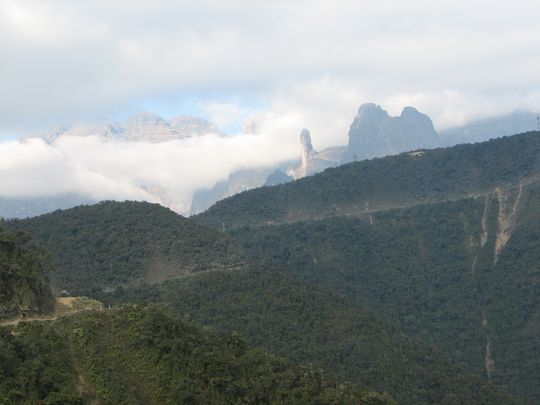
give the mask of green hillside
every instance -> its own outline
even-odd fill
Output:
[[[159,205],[139,202],[105,202],[90,206],[82,206],[29,219],[9,221],[6,225],[11,229],[25,229],[30,231],[51,254],[54,268],[50,276],[55,291],[68,290],[70,294],[81,295],[93,291],[143,283],[154,283],[200,271],[237,268],[243,265],[242,250],[226,235],[196,224]]]
[[[0,319],[49,312],[55,303],[50,291],[47,278],[50,267],[49,261],[42,251],[36,247],[34,242],[29,234],[22,232],[6,233],[3,229],[3,223],[0,219]]]
[[[293,365],[287,361],[258,350],[250,350],[237,335],[221,335],[177,320],[155,308],[131,308],[83,313],[57,321],[44,323],[35,322],[22,324],[13,335],[8,329],[0,327],[0,403],[37,404],[96,404],[258,404],[387,404],[392,402],[388,397],[374,393],[350,384],[337,384],[325,378],[317,368]]]
[[[416,339],[405,336],[397,329],[389,326],[344,297],[298,281],[289,275],[269,269],[202,273],[181,279],[168,281],[158,286],[147,286],[110,293],[101,298],[107,303],[114,304],[125,302],[156,302],[168,304],[179,315],[230,332],[239,332],[251,345],[258,346],[301,363],[312,363],[323,368],[332,377],[339,381],[346,380],[367,386],[377,391],[390,393],[399,403],[408,404],[477,404],[481,403],[500,404],[518,403],[488,384],[481,378],[465,372],[450,362],[447,356]]]
[[[339,217],[296,224],[239,229],[234,235],[242,242],[253,263],[263,263],[287,270],[305,282],[340,293],[406,332],[440,348],[453,360],[465,368],[516,394],[540,401],[540,337],[540,186],[536,183],[521,188],[496,192],[487,196],[436,204],[420,205],[412,208],[375,213],[362,219]]]
[[[492,191],[496,186],[505,187],[517,184],[518,180],[527,180],[540,174],[540,132],[532,132],[476,144],[466,144],[444,149],[427,150],[417,153],[408,153],[344,165],[288,184],[251,190],[218,202],[206,212],[195,217],[201,223],[215,227],[236,228],[245,225],[260,225],[282,223],[344,215],[354,215],[429,202],[457,199]]]

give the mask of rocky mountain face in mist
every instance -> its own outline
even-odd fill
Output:
[[[294,178],[300,178],[320,172],[330,167],[334,167],[341,162],[344,151],[344,147],[334,147],[325,149],[320,152],[316,151],[313,146],[310,131],[306,129],[303,129],[300,134],[301,154],[301,163],[299,168],[290,172],[294,174]]]
[[[210,133],[220,133],[219,128],[212,123],[202,118],[183,115],[167,120],[154,113],[146,112],[139,112],[122,122],[86,123],[77,123],[70,126],[46,133],[41,136],[49,142],[53,142],[61,136],[87,136],[96,135],[111,139],[123,141],[129,141],[150,142],[155,143],[198,136]]]
[[[405,107],[399,116],[391,117],[381,106],[371,103],[361,105],[350,127],[347,145],[331,147],[321,150],[315,150],[310,131],[304,128],[300,134],[300,161],[285,162],[277,166],[259,169],[245,169],[232,173],[227,180],[218,182],[211,188],[196,191],[191,202],[190,214],[197,214],[207,209],[218,201],[240,192],[267,185],[272,185],[312,175],[329,168],[353,161],[381,157],[418,149],[452,146],[461,143],[479,142],[503,136],[529,131],[536,128],[536,113],[521,111],[502,116],[475,121],[461,127],[447,129],[437,133],[430,118],[412,107]],[[109,139],[126,141],[163,142],[211,133],[222,134],[216,125],[201,118],[182,115],[167,121],[154,113],[140,112],[125,121],[94,124],[77,124],[44,134],[43,138],[52,143],[61,136],[82,136],[99,135]],[[59,208],[66,208],[86,202],[88,198],[68,196],[49,199],[24,200],[0,199],[0,217],[22,217],[38,215]],[[145,190],[156,197],[156,201],[178,212],[187,212],[186,207],[178,205],[167,191],[148,184]],[[243,134],[257,134],[261,131],[256,118],[245,122],[242,130]]]
[[[430,118],[426,115],[419,112],[414,107],[405,107],[399,117],[392,117],[378,105],[372,104],[363,104],[359,109],[357,115],[354,119],[349,132],[349,141],[345,157],[346,162],[396,154],[418,148],[431,148],[437,146],[439,142],[437,133]]]
[[[399,117],[392,117],[378,105],[369,103],[361,105],[351,125],[349,132],[349,141],[347,146],[337,146],[324,149],[319,152],[313,148],[310,131],[304,128],[300,134],[301,154],[301,162],[300,166],[291,171],[295,178],[300,178],[318,173],[328,168],[337,166],[348,162],[396,154],[415,149],[436,147],[442,144],[430,118],[412,107],[405,107]]]
[[[234,172],[225,180],[218,182],[211,188],[198,190],[194,193],[190,211],[190,215],[195,215],[206,210],[218,201],[244,191],[250,190],[265,185],[275,185],[291,181],[295,178],[286,173],[293,167],[299,163],[295,162],[287,162],[277,167],[241,170]],[[282,175],[276,174],[281,171]]]
[[[318,152],[313,149],[309,132],[305,135],[301,135],[301,145],[302,165],[294,171],[297,178],[317,173],[330,167],[334,167],[347,162],[387,156],[418,149],[427,149],[439,147],[447,147],[462,143],[481,142],[496,138],[534,130],[536,126],[536,114],[526,111],[517,111],[511,114],[492,118],[473,121],[465,126],[447,129],[437,133],[429,116],[418,111],[413,107],[405,107],[400,116],[392,117],[378,105],[369,103],[361,105],[350,127],[348,145],[328,148]],[[309,137],[309,142],[302,137]]]
[[[99,136],[112,140],[131,142],[143,142],[158,143],[208,134],[222,134],[217,126],[202,118],[184,115],[167,120],[154,113],[144,112],[138,112],[123,122],[77,123],[70,126],[55,130],[39,135],[49,143],[53,143],[61,137],[76,137]],[[86,196],[69,194],[50,197],[20,198],[4,198],[0,196],[0,218],[22,218],[31,217],[43,214],[59,209],[64,209],[83,204],[88,204],[98,202]],[[178,212],[187,213],[189,207],[178,201],[166,190],[153,184],[145,184],[140,187],[151,196],[153,200]]]
[[[438,134],[430,117],[409,106],[405,107],[399,116],[393,117],[378,105],[371,103],[361,105],[350,127],[348,145],[331,147],[318,151],[314,147],[310,131],[303,128],[300,134],[300,165],[288,167],[283,175],[297,179],[312,175],[348,162],[393,155],[418,149],[426,149],[451,146],[461,143],[478,142],[532,130],[536,127],[536,116],[533,112],[520,111],[507,115],[489,119],[474,121],[466,126],[444,130]],[[196,197],[198,209],[191,213],[204,211],[216,202],[239,192],[269,184],[279,184],[269,181],[263,182],[262,177],[255,178],[252,171],[245,171],[231,176],[227,182],[220,183],[210,191],[202,193],[208,197],[204,204],[200,204],[200,198]],[[248,176],[252,181],[246,182]],[[243,187],[238,187],[240,181]]]

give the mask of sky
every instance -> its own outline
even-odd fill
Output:
[[[241,167],[264,167],[299,155],[298,135],[303,127],[311,129],[315,149],[346,144],[348,127],[361,103],[376,102],[395,116],[408,104],[431,116],[437,129],[461,125],[471,120],[523,109],[540,110],[540,2],[533,0],[502,2],[471,0],[410,1],[382,0],[377,2],[337,0],[212,1],[130,0],[103,1],[45,0],[0,0],[0,196],[54,195],[68,191],[104,196],[145,198],[139,184],[149,179],[131,174],[136,158],[152,172],[151,180],[186,203],[197,186],[209,186]],[[193,144],[179,143],[173,147],[182,159],[173,156],[163,165],[156,165],[164,151],[155,145],[113,145],[98,139],[91,145],[49,145],[17,140],[24,135],[79,122],[124,119],[139,110],[153,111],[167,119],[182,114],[199,115],[216,123],[230,138],[207,137]],[[239,133],[244,120],[256,118],[264,128],[257,141]],[[36,188],[37,172],[48,173],[49,182]],[[169,180],[166,171],[182,174],[182,180]],[[65,170],[72,172],[69,178],[54,177]],[[97,174],[108,181],[87,182]],[[95,158],[101,154],[109,156],[110,162]],[[147,151],[141,161],[139,149]],[[170,186],[176,181],[186,186]]]

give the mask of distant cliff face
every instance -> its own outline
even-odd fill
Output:
[[[462,127],[447,129],[437,134],[429,117],[412,107],[405,107],[399,116],[393,117],[378,105],[371,103],[361,105],[350,127],[348,145],[331,147],[321,150],[315,150],[309,129],[302,129],[300,136],[300,161],[283,162],[275,167],[244,169],[230,174],[228,179],[217,183],[210,189],[197,189],[192,200],[190,214],[196,214],[202,212],[218,201],[243,191],[275,183],[275,178],[268,183],[268,178],[276,169],[286,174],[278,181],[284,181],[290,176],[299,179],[348,162],[396,154],[422,148],[446,147],[461,143],[477,142],[536,129],[536,113],[520,111],[507,115],[472,122]],[[204,119],[183,115],[167,120],[153,113],[140,112],[122,122],[109,122],[94,124],[76,124],[41,135],[50,143],[62,136],[85,136],[98,135],[112,140],[147,142],[155,143],[204,135],[210,133],[222,135],[218,127]],[[0,196],[0,217],[15,218],[29,217],[52,211],[59,208],[67,208],[84,203],[91,203],[87,196],[64,196],[27,199],[12,199]],[[176,201],[169,191],[147,183],[144,190],[153,196],[154,200],[178,212],[188,213],[185,203]],[[251,135],[261,133],[260,125],[256,118],[251,118],[243,125],[242,133]],[[315,133],[315,146],[317,141]]]
[[[311,136],[309,130],[303,128],[300,135],[301,148],[302,148],[301,158],[300,177],[304,177],[308,175],[309,167],[313,158],[316,153],[312,145]]]
[[[68,127],[46,133],[42,137],[49,142],[53,142],[58,138],[62,136],[87,136],[96,135],[111,139],[126,141],[134,141],[158,143],[178,139],[182,139],[212,133],[220,133],[219,128],[212,123],[202,118],[183,115],[167,120],[154,113],[144,112],[139,112],[123,122],[109,122],[89,124],[74,124]]]
[[[399,117],[392,117],[379,106],[371,103],[360,106],[358,113],[354,119],[349,132],[349,141],[344,161],[352,161],[385,156],[421,148],[432,148],[439,144],[438,136],[431,120],[428,116],[419,112],[414,107],[405,107]]]
[[[347,162],[398,154],[404,152],[422,148],[433,148],[440,145],[439,138],[431,120],[428,116],[419,112],[414,107],[405,107],[399,117],[392,117],[379,106],[371,103],[361,105],[351,125],[349,133],[349,144],[345,147],[336,147],[328,148],[318,152],[313,148],[309,130],[304,129],[300,135],[301,147],[301,166],[295,172],[295,177],[300,178],[320,172],[330,167],[334,167]]]
[[[300,136],[301,152],[301,166],[291,171],[295,178],[300,178],[318,173],[330,167],[338,166],[342,160],[343,148],[339,147],[334,147],[322,150],[320,153],[313,148],[310,131],[306,129],[302,129]]]

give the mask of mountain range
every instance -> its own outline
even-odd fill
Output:
[[[68,126],[55,129],[38,135],[49,142],[53,142],[57,139],[63,136],[101,136],[110,139],[122,141],[164,142],[177,139],[183,139],[210,133],[221,134],[218,127],[203,118],[183,115],[167,120],[156,114],[144,111],[142,111],[133,115],[124,121],[118,122],[84,123],[78,123]]]
[[[331,147],[318,151],[314,148],[310,131],[304,128],[300,134],[300,151],[298,161],[283,162],[276,166],[259,169],[244,169],[231,173],[227,180],[219,181],[210,189],[200,188],[194,192],[189,209],[175,201],[167,190],[148,184],[143,189],[163,205],[186,214],[194,215],[202,212],[218,201],[244,191],[270,184],[276,184],[275,179],[268,181],[270,176],[277,170],[283,173],[278,182],[285,182],[311,175],[348,162],[395,154],[425,148],[444,147],[462,143],[480,142],[494,138],[532,130],[536,127],[536,115],[530,112],[520,111],[511,114],[472,122],[462,127],[447,129],[437,133],[430,118],[412,107],[405,107],[399,116],[392,117],[378,105],[369,103],[361,105],[350,127],[347,145]],[[76,124],[39,135],[49,143],[63,137],[75,137],[98,135],[108,139],[126,142],[140,141],[156,143],[211,134],[225,135],[213,124],[201,118],[186,116],[181,116],[168,120],[149,112],[140,112],[122,122],[109,122],[93,124]],[[60,209],[97,201],[85,196],[73,194],[50,197],[22,198],[8,198],[0,196],[0,216],[11,218],[25,218]],[[245,130],[255,134],[259,131],[257,122],[251,120],[245,124]]]
[[[214,374],[202,374],[195,358],[187,369],[174,368],[179,355],[170,342],[185,326],[180,322],[193,322],[194,327],[243,336],[228,348],[242,345],[325,370],[324,381],[347,382],[346,391],[377,404],[394,400],[406,404],[530,404],[539,402],[540,351],[540,255],[540,132],[531,132],[478,143],[418,151],[348,163],[289,183],[250,190],[222,200],[202,214],[186,219],[154,203],[112,202],[54,212],[32,219],[6,221],[8,236],[27,230],[34,234],[40,249],[47,249],[51,256],[50,277],[55,294],[85,294],[113,308],[102,313],[89,312],[43,328],[30,324],[3,336],[17,349],[10,357],[24,359],[25,342],[40,346],[52,365],[55,351],[45,346],[58,339],[57,353],[71,353],[76,368],[62,368],[65,378],[55,386],[73,389],[77,372],[87,381],[84,394],[98,396],[121,392],[129,381],[133,386],[133,395],[143,397],[153,391],[173,396],[191,392],[187,387],[199,387],[198,378],[214,381]],[[209,342],[202,347],[192,343],[188,353],[200,353],[213,370],[224,370],[215,364],[230,364],[234,371],[240,357],[218,355]],[[249,387],[260,387],[257,378],[237,389],[244,375],[236,370],[217,390],[215,395],[244,395]],[[170,377],[185,376],[192,369],[190,385],[170,385]],[[31,367],[21,360],[21,366],[9,375],[19,379]],[[209,384],[204,382],[197,398],[207,398]],[[151,364],[173,371],[155,375]],[[50,374],[33,369],[34,378],[42,379]],[[322,382],[311,393],[313,399],[327,383]],[[56,327],[61,333],[44,340]],[[148,347],[148,358],[136,347]],[[91,345],[81,351],[80,340]],[[208,342],[201,335],[195,341]],[[109,367],[102,368],[104,356]]]
[[[405,107],[399,116],[393,117],[376,104],[368,103],[360,106],[348,132],[348,144],[344,146],[334,146],[318,151],[314,148],[310,131],[303,128],[300,133],[300,161],[283,164],[277,169],[283,172],[289,179],[282,176],[283,182],[291,181],[289,178],[300,179],[349,162],[387,156],[420,149],[452,146],[458,144],[480,142],[495,138],[533,130],[537,127],[536,113],[521,111],[498,117],[474,121],[464,126],[444,130],[437,133],[430,118],[412,107]],[[242,191],[262,186],[267,183],[263,178],[273,172],[271,168],[264,170],[245,170],[231,174],[228,180],[220,182],[211,189],[197,191],[194,196],[190,213],[194,215],[203,212],[218,201]]]

